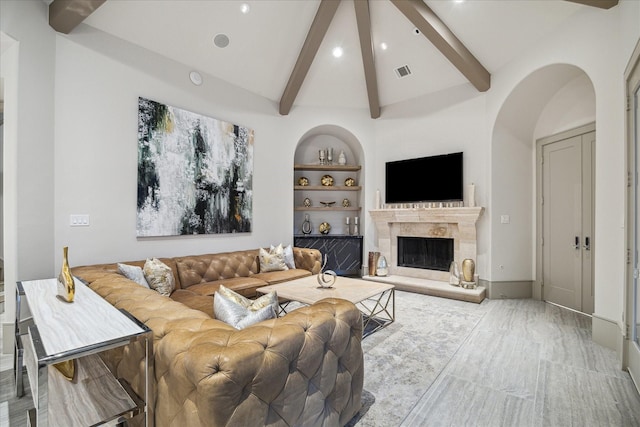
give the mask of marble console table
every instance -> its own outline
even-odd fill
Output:
[[[124,311],[118,310],[76,278],[75,302],[68,303],[56,298],[57,284],[55,279],[18,282],[16,290],[16,387],[20,395],[23,364],[27,371],[35,407],[29,414],[30,422],[41,426],[88,426],[106,422],[117,423],[144,411],[146,426],[152,426],[154,421],[146,402],[150,402],[151,382],[153,375],[153,336],[151,330]],[[126,382],[115,379],[97,353],[129,344],[140,340],[146,350],[146,388],[144,396],[135,396]],[[52,364],[76,359],[76,379],[68,381]],[[18,327],[23,321],[22,309],[27,307],[31,311],[33,324],[26,329]]]

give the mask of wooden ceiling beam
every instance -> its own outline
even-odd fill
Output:
[[[61,33],[68,34],[107,0],[54,0],[49,6],[49,25],[55,30]]]
[[[318,50],[338,7],[340,0],[321,0],[319,7],[308,33],[302,48],[284,91],[279,104],[279,113],[286,116],[290,111]]]
[[[369,0],[354,0],[354,4],[364,70],[371,118],[375,119],[380,117],[381,112],[378,91],[377,76],[374,59],[374,49],[371,34],[371,26],[369,4]]]
[[[580,4],[599,8],[604,9],[609,9],[617,5],[618,5],[618,0],[565,0],[567,1]]]
[[[422,0],[390,0],[413,24],[479,91],[484,92],[490,88],[491,75],[455,35]]]

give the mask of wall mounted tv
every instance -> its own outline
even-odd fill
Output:
[[[386,162],[385,187],[385,203],[391,203],[458,201],[463,201],[463,152],[454,153],[396,161]]]

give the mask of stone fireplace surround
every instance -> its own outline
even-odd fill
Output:
[[[468,258],[476,260],[477,252],[477,238],[476,225],[477,221],[484,211],[483,207],[450,207],[446,208],[381,209],[371,210],[370,215],[374,222],[377,233],[377,247],[381,254],[387,258],[389,265],[389,274],[392,275],[437,281],[448,282],[450,273],[440,271],[401,267],[397,265],[397,236],[454,238],[454,259],[460,267],[462,260]]]

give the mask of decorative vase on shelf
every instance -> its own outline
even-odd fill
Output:
[[[463,280],[466,282],[473,282],[473,280],[475,272],[475,262],[471,259],[465,259],[462,263],[462,272]]]
[[[66,302],[71,303],[74,301],[75,289],[75,284],[74,279],[71,274],[69,265],[68,260],[68,247],[63,247],[63,259],[62,268],[57,280],[58,298]]]
[[[345,151],[341,151],[338,158],[338,164],[341,165],[346,165],[347,161],[346,160],[346,156],[344,152]]]
[[[301,228],[302,233],[306,235],[311,233],[312,229],[312,227],[309,219],[309,215],[305,213],[304,220],[302,223]]]
[[[380,255],[378,258],[376,269],[376,276],[387,276],[388,274],[388,264],[386,259],[384,255]]]
[[[454,286],[460,286],[461,279],[459,270],[456,262],[452,261],[450,265],[450,276],[449,283]]]
[[[303,206],[306,207],[311,207],[312,205],[312,200],[311,202],[310,198],[305,198],[303,201]]]

